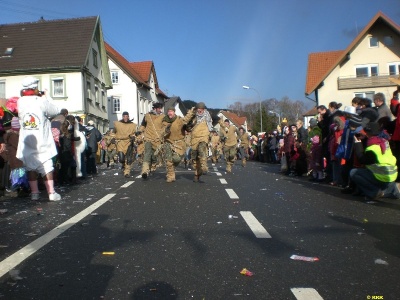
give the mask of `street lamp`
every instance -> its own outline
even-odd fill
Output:
[[[262,112],[261,99],[259,92],[254,88],[248,86],[242,85],[243,89],[247,89],[247,90],[251,89],[255,91],[257,93],[259,101],[260,107],[260,115],[261,129],[260,129],[262,133],[263,127],[262,116]]]
[[[277,117],[278,115],[279,125],[281,124],[281,119],[280,114],[277,113],[273,111],[269,111],[270,114],[275,114]]]

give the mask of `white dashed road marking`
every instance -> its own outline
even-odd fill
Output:
[[[270,234],[266,231],[266,230],[261,224],[254,216],[250,211],[241,211],[240,213],[246,222],[257,238],[271,238]]]
[[[232,190],[234,189],[226,189],[226,191],[231,199],[239,199],[238,195]]]
[[[323,300],[323,299],[320,295],[315,289],[311,288],[291,288],[291,290],[295,297],[299,300]]]
[[[215,167],[213,168],[216,173],[218,170],[218,169],[219,168]]]
[[[134,181],[130,181],[121,186],[121,188],[126,188],[130,186],[130,185],[134,183]]]
[[[218,176],[222,176],[223,175],[219,172],[216,172],[217,177]]]
[[[1,277],[21,263],[23,261],[54,239],[63,233],[78,222],[108,201],[117,194],[108,194],[82,211],[49,232],[38,238],[26,246],[16,252],[2,261],[0,263],[0,277]]]
[[[223,184],[227,184],[227,181],[225,179],[221,178],[222,179],[219,179],[222,185]]]

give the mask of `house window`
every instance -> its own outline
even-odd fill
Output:
[[[112,97],[113,109],[113,113],[119,113],[120,111],[120,99],[118,98]]]
[[[106,99],[105,95],[105,91],[103,89],[101,92],[101,103],[102,107],[105,107],[105,97]]]
[[[52,81],[52,96],[55,97],[63,97],[65,96],[64,91],[65,91],[64,86],[64,79],[62,78],[53,78]]]
[[[386,36],[383,38],[383,42],[386,47],[389,47],[394,45],[394,41],[392,36]]]
[[[119,75],[117,71],[113,71],[111,72],[112,82],[114,84],[118,84],[119,82]]]
[[[375,93],[374,91],[369,91],[365,92],[360,92],[354,93],[354,96],[357,97],[363,98],[367,98],[372,100]]]
[[[4,55],[9,56],[13,53],[14,48],[10,47],[12,48],[6,48],[5,53],[4,51]]]
[[[99,90],[97,85],[95,85],[95,102],[98,103],[99,103]]]
[[[87,81],[87,98],[91,100],[92,98],[91,84],[90,81]]]
[[[400,62],[396,62],[398,63],[393,63],[389,64],[389,75],[396,75],[400,74]]]
[[[5,99],[6,97],[5,89],[6,87],[6,82],[4,81],[0,81],[0,98],[1,98]]]
[[[96,67],[98,67],[97,57],[98,55],[96,50],[92,49],[93,55],[93,63],[94,67],[98,68]]]
[[[369,37],[369,47],[372,48],[377,48],[378,46],[378,38],[376,37]]]
[[[375,65],[362,65],[356,66],[356,77],[366,77],[377,76],[378,74],[378,66],[377,64]]]

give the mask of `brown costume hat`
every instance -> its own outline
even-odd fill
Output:
[[[164,107],[163,106],[163,104],[159,102],[157,102],[153,104],[153,109],[160,108]]]
[[[205,103],[204,102],[200,102],[196,104],[196,109],[205,109],[206,107]]]

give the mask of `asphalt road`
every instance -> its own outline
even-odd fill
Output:
[[[305,299],[399,299],[400,241],[400,201],[389,199],[372,203],[361,202],[361,198],[341,194],[339,189],[322,184],[313,184],[304,177],[294,178],[280,175],[279,166],[251,162],[243,169],[237,161],[232,174],[226,174],[224,164],[209,165],[210,172],[198,183],[192,183],[193,172],[178,166],[176,183],[165,183],[165,169],[160,169],[146,181],[140,179],[137,165],[130,179],[123,178],[121,171],[100,169],[98,175],[79,185],[63,187],[60,192],[64,199],[59,203],[40,202],[36,203],[26,199],[0,197],[0,233],[0,298],[7,299]],[[312,262],[291,259],[292,255],[317,258]],[[245,267],[250,273],[246,276],[240,273]]]

